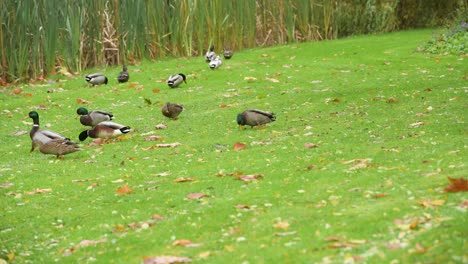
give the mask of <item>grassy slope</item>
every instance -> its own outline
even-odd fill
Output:
[[[404,262],[457,262],[466,257],[466,216],[458,207],[467,198],[465,193],[449,194],[442,192],[448,182],[446,177],[466,177],[466,131],[464,110],[466,106],[466,59],[451,57],[428,57],[413,50],[428,38],[431,31],[425,30],[250,50],[237,53],[218,70],[211,71],[201,58],[177,59],[130,66],[131,80],[137,85],[117,84],[114,78],[120,69],[99,69],[112,78],[109,85],[89,89],[81,76],[48,85],[24,86],[20,95],[9,95],[10,90],[0,94],[2,147],[0,183],[12,182],[14,186],[1,189],[0,247],[4,258],[14,258],[13,263],[61,261],[73,262],[97,259],[97,263],[138,263],[146,256],[172,255],[190,257],[203,263],[269,263],[278,262],[287,263],[342,262],[351,258],[373,262],[390,262],[393,258]],[[99,147],[84,145],[84,151],[66,156],[64,161],[30,151],[29,135],[14,136],[16,131],[29,131],[31,122],[26,113],[42,104],[48,110],[39,110],[42,125],[75,139],[83,128],[75,117],[78,97],[90,101],[86,108],[107,110],[114,113],[117,122],[132,126],[137,131],[125,139]],[[239,130],[235,122],[235,114],[252,107],[276,112],[278,119],[266,128]],[[180,102],[187,108],[176,121],[165,120],[159,111],[165,101]],[[188,84],[171,91],[164,83],[165,77],[177,71],[189,74]],[[150,132],[164,137],[163,143],[181,142],[178,148],[147,149],[158,142],[143,140]],[[264,179],[245,184],[231,176],[216,177],[217,173],[264,174]],[[166,217],[150,228],[130,228],[128,224],[148,221],[154,213]],[[172,246],[176,239],[187,239],[203,245],[197,247]],[[198,200],[186,200],[185,195],[199,191],[211,197]],[[82,240],[97,240],[107,238],[106,242],[86,247],[77,247]],[[353,169],[352,159],[370,159],[365,168]],[[128,195],[118,195],[116,189],[126,184],[135,192]],[[52,192],[32,195],[26,193],[35,189],[52,188]],[[247,143],[247,149],[240,151],[233,151],[234,142]],[[444,205],[421,206],[420,201],[443,201]],[[193,177],[196,181],[181,183],[172,182],[179,177]],[[342,247],[332,248],[335,242],[326,242],[329,237],[338,237]],[[169,126],[167,130],[155,130],[154,126],[163,121]],[[46,93],[47,89],[61,87],[64,92]],[[304,143],[316,143],[319,148],[305,148]],[[250,205],[250,209],[235,209],[238,204]],[[62,256],[69,249],[75,250],[70,256]],[[244,77],[256,77],[257,81],[245,81]],[[151,106],[145,104],[144,97],[154,102]],[[420,126],[411,126],[417,122],[425,122]]]

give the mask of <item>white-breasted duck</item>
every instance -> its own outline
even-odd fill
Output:
[[[221,58],[218,54],[214,59],[210,61],[209,66],[212,70],[219,68],[222,64],[223,63]]]
[[[98,85],[107,84],[108,82],[108,78],[102,74],[100,73],[94,73],[85,76],[85,80],[89,83],[93,85]]]
[[[216,53],[214,51],[214,45],[212,44],[209,49],[206,53],[205,56],[205,60],[206,62],[210,62],[216,55]]]
[[[168,86],[171,88],[177,88],[182,82],[187,83],[186,80],[186,75],[182,73],[178,73],[180,74],[176,74],[169,76],[169,77],[167,81]]]
[[[82,141],[89,137],[94,138],[101,138],[105,139],[114,138],[132,131],[130,127],[129,126],[125,126],[114,122],[109,121],[105,121],[98,124],[91,129],[87,130],[84,131],[79,134],[79,140]]]

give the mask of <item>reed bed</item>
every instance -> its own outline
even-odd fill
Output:
[[[419,0],[412,4],[399,0],[247,0],[232,1],[216,0],[210,1],[192,0],[140,1],[103,0],[6,0],[0,2],[0,11],[2,22],[0,29],[0,71],[1,83],[36,80],[41,80],[60,69],[75,73],[91,67],[133,63],[143,59],[155,59],[171,56],[202,56],[211,43],[215,45],[217,51],[227,48],[235,50],[260,46],[338,38],[349,35],[376,32],[385,32],[411,26],[411,20],[422,21],[418,18],[426,13],[424,7],[437,8],[438,17],[425,18],[423,26],[434,25],[445,13],[447,20],[453,12],[443,12],[444,7],[433,3],[435,0],[426,5]],[[467,8],[465,1],[449,0],[446,8],[458,10]],[[408,16],[407,7],[420,16]]]

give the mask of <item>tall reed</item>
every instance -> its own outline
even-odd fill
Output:
[[[452,9],[468,8],[464,1],[446,0],[448,6],[451,10],[437,4],[437,0],[418,0],[413,4],[397,0],[238,0],[234,1],[216,0],[209,1],[199,0],[168,0],[146,1],[104,0],[1,0],[0,5],[1,24],[0,29],[0,83],[41,79],[48,74],[54,73],[57,65],[73,72],[80,72],[88,68],[93,67],[137,62],[142,59],[154,59],[170,56],[201,56],[212,43],[218,52],[225,48],[237,50],[251,47],[336,38],[349,35],[376,32],[385,32],[408,27],[415,21],[436,9],[435,15],[423,20],[425,24],[434,25],[434,21],[442,21],[445,13],[447,20],[454,13]],[[410,11],[416,15],[408,15]]]

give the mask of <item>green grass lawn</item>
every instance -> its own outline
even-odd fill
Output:
[[[130,83],[118,84],[116,80],[120,67],[96,69],[110,77],[108,86],[89,87],[84,79],[85,71],[72,77],[57,77],[43,83],[3,88],[1,94],[0,125],[2,149],[0,161],[0,257],[11,263],[141,263],[147,258],[161,256],[185,257],[199,263],[467,263],[467,196],[464,192],[448,193],[443,190],[449,183],[448,178],[466,177],[467,137],[466,117],[468,76],[467,57],[425,55],[415,50],[431,38],[431,30],[419,30],[312,43],[295,44],[238,52],[219,69],[211,71],[202,58],[182,58],[129,65]],[[62,160],[41,154],[38,150],[30,153],[31,141],[29,137],[32,121],[27,115],[30,110],[38,111],[42,126],[78,141],[78,134],[85,129],[76,117],[76,109],[81,106],[113,112],[116,122],[133,127],[134,133],[102,145],[93,145],[91,138],[81,143],[83,151],[69,154]],[[238,129],[235,116],[247,108],[257,108],[276,113],[278,119],[264,128]],[[167,101],[184,104],[185,108],[178,120],[170,120],[161,115],[161,107]],[[169,89],[165,82],[167,76],[181,72],[187,75],[187,83],[176,89]],[[180,143],[178,147],[160,148],[156,144]],[[258,180],[246,181],[238,179],[244,175],[254,175]],[[198,199],[186,198],[193,193],[206,195]],[[234,150],[236,142],[246,144],[244,149]],[[158,130],[154,126],[164,122],[168,129]],[[158,141],[145,140],[152,135],[163,137]]]

